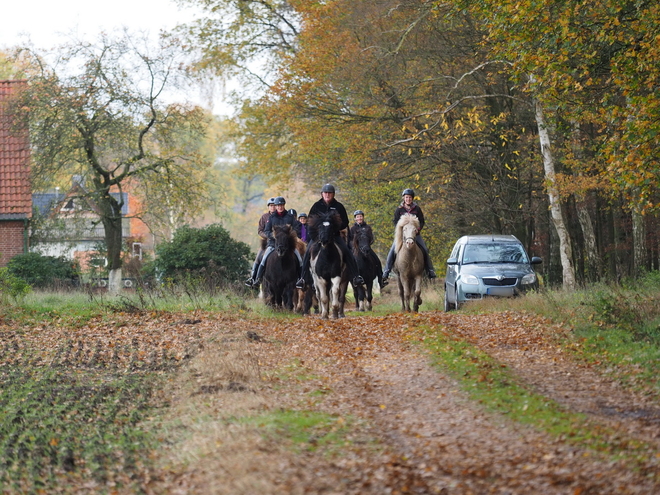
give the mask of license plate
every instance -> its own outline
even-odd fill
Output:
[[[514,296],[514,287],[487,287],[487,295],[493,296],[506,297],[510,297]]]

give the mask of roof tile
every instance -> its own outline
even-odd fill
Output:
[[[30,217],[32,208],[31,199],[31,187],[29,173],[29,162],[30,158],[29,137],[27,132],[17,133],[12,127],[12,116],[8,112],[8,99],[20,88],[25,86],[25,81],[0,81],[0,219],[9,216],[13,217],[17,216],[25,218]]]

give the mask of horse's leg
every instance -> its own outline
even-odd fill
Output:
[[[421,295],[422,277],[418,275],[415,279],[414,290],[414,306],[413,308],[414,312],[418,312],[419,308],[422,303]]]
[[[340,292],[341,276],[331,278],[330,291],[330,298],[332,306],[332,318],[336,320],[339,316],[340,296]]]
[[[372,311],[373,289],[373,279],[372,279],[366,283],[366,289],[365,300],[366,298],[365,309],[368,311]]]
[[[329,300],[328,289],[326,280],[318,278],[316,282],[316,290],[321,312],[321,318],[328,319],[329,313]]]
[[[344,319],[345,315],[344,309],[346,300],[346,295],[348,288],[348,281],[344,280],[341,285],[340,289],[339,306],[339,317]]]
[[[402,312],[406,312],[406,297],[405,288],[401,274],[397,277],[399,293],[401,301],[402,307]]]

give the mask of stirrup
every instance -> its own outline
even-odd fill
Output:
[[[296,283],[295,287],[302,290],[303,289],[304,289],[306,284],[304,278],[300,278]]]
[[[353,284],[356,286],[360,286],[365,284],[364,279],[361,277],[363,276],[357,275],[353,280]]]
[[[252,278],[248,278],[244,283],[247,287],[253,287],[254,282]]]
[[[429,279],[433,279],[437,278],[437,276],[434,270],[430,269],[429,271],[428,269],[428,277]]]
[[[383,287],[387,286],[389,284],[389,280],[385,277],[383,275],[383,277],[380,283],[380,286]]]

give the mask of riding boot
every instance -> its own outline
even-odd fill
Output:
[[[392,269],[395,261],[396,256],[395,247],[394,243],[393,243],[387,257],[385,269],[382,276],[383,281],[388,281],[387,280]]]
[[[427,248],[423,240],[420,235],[417,235],[416,240],[417,244],[419,245],[422,250],[424,258],[424,265],[429,279],[433,279],[438,278],[434,270],[432,262]]]
[[[379,285],[380,288],[382,288],[390,282],[388,280],[383,278],[382,266],[379,258],[374,251],[370,251],[373,261],[374,259],[374,264],[376,268],[376,272]]]
[[[307,247],[304,258],[303,258],[302,262],[300,278],[296,282],[295,287],[299,289],[304,290],[306,286],[306,276],[308,271],[311,248],[313,247],[314,243],[310,241]]]
[[[353,286],[359,286],[364,285],[364,281],[363,277],[359,273],[357,263],[354,256],[347,246],[343,239],[339,236],[335,237],[335,242],[341,251],[346,262],[349,274],[352,278]]]
[[[256,288],[261,284],[261,281],[267,260],[269,256],[275,248],[268,246],[265,251],[263,255],[262,259],[258,267],[256,275],[253,282],[252,286]]]
[[[250,278],[245,281],[245,285],[249,287],[252,287],[254,283],[258,269],[259,263],[258,261],[255,261],[252,266]]]

